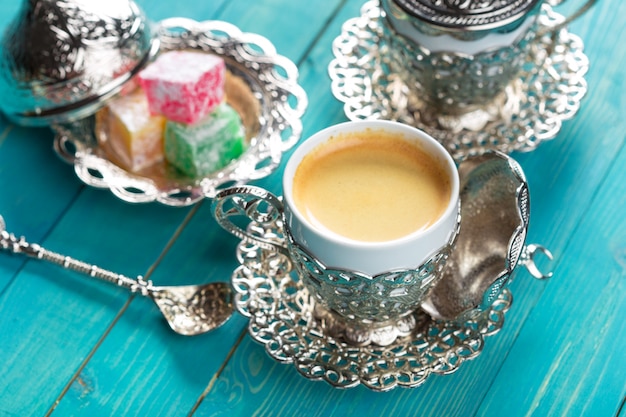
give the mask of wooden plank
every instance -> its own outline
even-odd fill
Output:
[[[624,239],[623,184],[626,174],[624,167],[624,150],[626,123],[623,117],[623,108],[626,91],[623,85],[625,58],[624,46],[618,41],[619,31],[606,33],[609,37],[616,36],[614,42],[598,34],[597,27],[623,27],[618,16],[626,11],[622,2],[615,2],[605,7],[594,7],[584,19],[575,24],[575,29],[585,40],[585,50],[592,63],[587,77],[590,91],[583,104],[584,109],[576,119],[568,124],[563,145],[552,154],[555,163],[550,169],[547,161],[537,161],[536,170],[529,174],[536,176],[534,195],[540,195],[541,200],[533,199],[533,208],[539,207],[541,218],[534,217],[535,230],[541,231],[557,255],[555,276],[539,299],[531,304],[532,309],[480,410],[480,415],[492,415],[505,407],[514,415],[586,415],[616,415],[626,393],[624,378],[624,356],[618,347],[626,341],[626,332],[622,318],[625,314],[624,268],[619,263],[619,251]]]
[[[29,261],[0,297],[0,314],[4,318],[0,323],[0,354],[12,360],[0,363],[0,373],[7,388],[0,391],[1,412],[11,415],[42,415],[52,405],[62,389],[91,350],[114,320],[130,296],[126,291],[38,261]],[[158,257],[170,237],[183,219],[187,211],[156,205],[133,206],[117,200],[108,192],[86,188],[45,240],[39,242],[48,248],[129,276],[144,274]]]
[[[533,209],[540,207],[533,219],[536,233],[543,233],[548,244],[557,256],[555,275],[538,301],[524,300],[532,306],[537,302],[506,360],[481,411],[489,415],[506,404],[519,415],[525,410],[532,410],[539,415],[613,415],[625,393],[623,373],[620,378],[614,371],[623,367],[623,356],[615,347],[626,340],[618,304],[624,306],[624,291],[618,288],[624,277],[614,258],[623,229],[623,194],[619,188],[626,177],[623,160],[624,133],[623,104],[626,91],[621,80],[624,76],[624,47],[615,39],[615,43],[598,35],[597,27],[620,27],[619,15],[625,11],[623,3],[614,2],[613,7],[597,7],[575,26],[586,41],[586,52],[592,61],[588,78],[590,91],[580,116],[568,124],[562,147],[552,153],[555,164],[550,167],[548,160],[536,162],[530,175],[535,176],[534,192]],[[506,386],[529,386],[528,390],[506,391],[506,401],[502,396]],[[580,309],[586,312],[581,315],[572,312]],[[599,185],[604,185],[598,192],[592,191]],[[607,175],[605,166],[613,169]],[[608,289],[610,294],[597,294]],[[530,164],[531,154],[525,157]],[[595,358],[602,358],[600,365]]]
[[[0,200],[0,212],[5,215],[11,231],[25,235],[32,241],[45,243],[53,249],[131,276],[147,272],[188,210],[166,208],[158,205],[134,206],[121,202],[107,191],[89,189],[79,197],[76,196],[83,187],[71,168],[56,157],[51,149],[52,135],[49,129],[30,129],[13,126],[2,119],[2,134],[0,142],[0,184],[3,194]],[[77,369],[129,299],[127,292],[100,283],[90,282],[52,266],[29,262],[22,271],[23,259],[3,255],[0,275],[4,289],[0,301],[0,311],[4,319],[0,324],[0,354],[11,359],[0,367],[3,383],[11,386],[0,393],[0,415],[41,415],[50,407]],[[64,212],[78,197],[77,202],[53,232],[49,232]],[[200,8],[187,6],[186,13],[191,14]],[[220,5],[214,2],[203,9]],[[35,381],[30,381],[34,372],[37,376]],[[112,260],[110,253],[117,254]]]
[[[79,409],[81,415],[94,415],[106,411],[106,415],[177,415],[182,410],[190,410],[211,379],[217,372],[243,330],[245,322],[241,316],[235,316],[224,326],[209,334],[192,337],[181,336],[172,332],[161,318],[157,309],[147,299],[135,299],[124,313],[98,349],[75,380],[54,411],[62,416]],[[219,276],[224,270],[233,270],[235,259],[231,256],[224,256],[227,249],[231,255],[235,244],[234,240],[228,241],[220,230],[211,227],[209,213],[205,210],[197,213],[183,231],[151,277],[156,285],[183,285],[228,279]]]
[[[52,146],[53,134],[48,128],[25,128],[6,123],[1,117],[0,128],[3,132],[0,138],[0,213],[4,216],[9,228],[16,228],[34,238],[41,238],[46,232],[49,221],[72,200],[82,187],[82,183],[75,176],[72,167],[60,160],[54,153]],[[43,212],[37,209],[43,205],[50,209]],[[32,213],[27,218],[22,215],[26,212]]]
[[[563,260],[555,271],[557,275],[530,314],[527,323],[520,333],[481,408],[481,413],[491,415],[502,408],[514,404],[510,415],[616,415],[626,393],[626,357],[621,347],[626,340],[626,219],[623,212],[626,205],[626,147],[622,147],[620,154],[588,209],[581,224],[575,230],[563,254]],[[512,390],[506,387],[523,386],[524,390]]]
[[[529,155],[517,155],[528,175],[532,200],[532,217],[529,241],[543,243],[555,252],[556,278],[547,283],[532,282],[526,273],[520,273],[513,287],[515,302],[502,332],[488,341],[483,355],[450,376],[432,378],[421,388],[376,395],[363,388],[341,391],[302,378],[291,366],[276,363],[247,336],[214,383],[210,381],[245,322],[240,316],[215,334],[189,339],[170,335],[147,299],[134,299],[124,311],[128,297],[124,292],[99,283],[87,283],[67,273],[30,261],[22,271],[13,258],[0,262],[0,280],[7,279],[6,291],[0,290],[0,352],[4,361],[0,373],[9,388],[0,393],[0,414],[42,415],[72,376],[78,375],[55,411],[63,415],[126,414],[170,415],[186,413],[206,388],[208,392],[196,415],[356,414],[493,415],[502,413],[607,414],[616,414],[626,391],[619,370],[625,367],[619,348],[625,339],[624,325],[618,319],[624,316],[623,222],[624,184],[614,185],[605,179],[610,168],[624,182],[623,72],[624,56],[619,30],[598,31],[596,27],[621,28],[622,5],[613,0],[576,23],[574,32],[583,35],[593,65],[589,76],[590,92],[578,117],[567,123],[558,138]],[[6,151],[6,141],[0,141],[0,191],[6,185],[12,196],[26,196],[38,206],[22,212],[12,200],[0,200],[18,219],[7,219],[12,231],[43,237],[46,245],[130,274],[146,272],[187,212],[156,206],[128,206],[116,200],[107,192],[86,189],[46,239],[46,235],[74,196],[43,189],[48,184],[59,187],[55,170],[46,170],[46,179],[31,173],[24,182],[54,198],[48,214],[48,199],[20,191],[1,171],[6,161],[18,167],[33,155],[48,164],[50,154],[37,147]],[[232,270],[235,241],[216,229],[205,203],[153,274],[158,283],[182,283],[196,271],[211,279],[221,279],[222,272]],[[305,136],[345,118],[338,103],[331,97],[326,72],[331,43],[344,19],[357,15],[361,2],[353,1],[340,11],[300,68],[311,103],[305,119]],[[277,23],[272,27],[260,13],[242,19],[241,29],[264,33],[292,59],[305,49],[283,35],[300,28],[286,12],[277,14]],[[176,5],[176,10],[200,20],[204,5]],[[77,370],[110,326],[111,331],[79,374]],[[279,172],[259,184],[279,192]],[[29,214],[43,216],[41,225],[27,225]],[[151,15],[167,17],[167,6],[156,6]],[[597,281],[590,280],[588,263],[597,265]],[[234,14],[234,23],[243,4],[224,6]],[[592,312],[583,318],[569,313],[576,308]],[[58,169],[81,188],[70,170]],[[300,10],[273,5],[273,11]],[[38,378],[28,378],[34,368]],[[319,28],[323,20],[309,27]],[[219,251],[207,253],[208,246]]]
[[[134,0],[143,11],[147,18],[155,22],[172,17],[183,17],[193,19],[199,21],[214,19],[220,12],[229,2],[225,0],[219,0],[208,2],[186,1],[181,1],[174,4],[167,2],[158,2],[146,0]]]
[[[22,1],[14,1],[12,2],[3,2],[0,5],[0,29],[1,27],[0,33],[4,33],[4,31],[8,24],[16,18],[18,11],[22,5]]]
[[[78,181],[71,168],[54,155],[52,148],[52,132],[47,129],[27,129],[8,124],[0,117],[0,130],[4,133],[0,134],[0,212],[6,223],[9,232],[26,235],[31,239],[38,240],[44,237],[51,229],[61,215],[82,188],[82,184]],[[0,264],[0,293],[14,278],[18,270],[24,265],[25,259],[16,257],[9,257],[2,254],[3,260]],[[39,209],[46,206],[46,210]]]
[[[255,33],[265,37],[272,42],[279,54],[287,57],[296,63],[303,58],[308,46],[316,39],[315,37],[340,1],[332,1],[326,0],[313,4],[304,4],[296,2],[289,2],[282,0],[264,0],[256,3],[236,1],[228,2],[219,19],[236,24],[238,28],[244,32]]]

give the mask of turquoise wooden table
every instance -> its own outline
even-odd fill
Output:
[[[619,0],[604,0],[571,26],[570,31],[582,38],[591,67],[585,77],[589,89],[575,118],[565,122],[557,136],[529,153],[513,153],[528,177],[532,211],[528,241],[546,245],[554,255],[552,280],[537,281],[520,269],[510,287],[514,301],[500,333],[486,339],[482,353],[450,375],[431,375],[421,387],[379,393],[360,386],[340,391],[326,383],[303,378],[292,365],[275,362],[247,333],[247,319],[237,313],[222,328],[200,336],[186,337],[171,332],[150,300],[50,265],[0,252],[0,416],[102,416],[325,415],[548,416],[626,416],[626,116],[626,43],[626,3]],[[53,132],[47,128],[23,128],[0,118],[0,212],[10,230],[48,248],[129,276],[144,275],[160,286],[228,280],[237,263],[234,252],[238,241],[215,224],[207,201],[184,208],[123,202],[109,192],[84,185],[52,149]],[[174,16],[231,22],[245,32],[262,34],[299,67],[299,81],[308,94],[309,106],[303,118],[304,138],[327,126],[346,120],[341,103],[332,96],[327,68],[333,56],[331,45],[346,20],[359,15],[363,0],[289,1],[285,0],[141,2],[140,7],[155,21]],[[0,5],[0,22],[3,28],[16,12],[19,1]],[[281,169],[257,184],[279,193]]]

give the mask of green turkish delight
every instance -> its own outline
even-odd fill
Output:
[[[203,176],[216,171],[224,167],[242,154],[246,147],[245,134],[239,115],[234,109],[224,102],[208,115],[194,124],[179,123],[168,120],[166,124],[164,136],[164,151],[166,160],[188,176],[195,177]]]

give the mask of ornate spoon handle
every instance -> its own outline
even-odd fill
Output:
[[[127,289],[134,293],[139,293],[147,297],[153,288],[153,282],[144,280],[141,275],[134,279],[103,269],[95,265],[80,261],[72,258],[46,249],[37,244],[28,243],[23,236],[19,238],[5,230],[1,230],[0,235],[0,249],[17,254],[22,254],[32,258],[43,260],[86,275],[103,280],[116,285]],[[0,229],[4,229],[3,225],[0,223]]]

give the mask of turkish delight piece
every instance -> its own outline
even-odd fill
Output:
[[[169,120],[182,123],[192,124],[197,122],[208,114],[224,100],[225,65],[223,59],[217,56],[201,52],[183,51],[171,51],[162,54],[152,63],[139,73],[139,81],[148,98],[150,111],[154,114],[161,114]]]
[[[126,96],[117,96],[108,103],[106,107],[98,112],[97,116],[98,130],[106,132],[106,136],[112,148],[125,165],[133,171],[138,171],[163,159],[163,137],[166,121],[164,117],[159,115],[155,116],[151,115],[145,94],[139,88]]]
[[[222,103],[214,111],[197,123],[191,125],[169,121],[165,124],[164,145],[165,159],[188,176],[195,177],[203,176],[221,169],[242,154],[246,146],[244,130],[238,113],[226,103]]]

